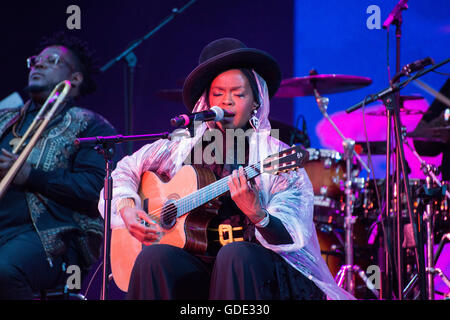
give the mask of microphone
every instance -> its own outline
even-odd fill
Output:
[[[428,57],[423,59],[415,61],[403,67],[403,71],[408,75],[413,72],[415,72],[421,70],[427,66],[428,65],[433,64],[435,63],[433,59],[430,57]]]
[[[430,57],[428,57],[423,59],[415,61],[411,63],[406,65],[393,77],[392,82],[393,83],[397,81],[400,77],[404,75],[409,76],[411,73],[419,71],[423,69],[427,66],[431,64],[431,65],[435,63],[433,59]]]
[[[233,116],[233,114],[227,112],[217,106],[214,106],[207,110],[195,113],[189,115],[185,114],[180,115],[171,119],[170,122],[173,127],[188,126],[191,122],[196,121],[200,121],[204,122],[211,121],[221,121],[224,117],[229,116]]]
[[[408,7],[407,2],[409,1],[407,0],[400,0],[391,12],[388,17],[383,24],[382,28],[383,27],[385,29],[391,24],[392,24],[402,10],[406,10]]]

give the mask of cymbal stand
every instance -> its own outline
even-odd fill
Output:
[[[325,97],[321,97],[316,88],[314,88],[314,94],[320,110],[324,116],[331,124],[342,139],[343,141],[344,152],[346,163],[345,197],[346,201],[346,209],[344,221],[345,237],[344,245],[345,251],[345,264],[340,269],[335,280],[340,287],[343,287],[344,279],[346,280],[346,286],[345,288],[349,293],[354,294],[355,288],[354,273],[356,273],[365,283],[372,292],[378,297],[378,293],[375,288],[370,286],[364,271],[358,266],[354,264],[353,239],[353,225],[358,217],[352,216],[354,199],[352,184],[352,179],[351,174],[353,155],[354,155],[365,169],[370,173],[370,170],[355,151],[354,149],[355,141],[345,137],[328,115],[327,110],[329,99]]]
[[[437,262],[440,255],[445,244],[450,243],[450,233],[448,233],[443,235],[435,255],[434,254],[434,259],[433,263],[435,266]],[[403,296],[407,297],[411,291],[415,286],[417,283],[418,279],[418,275],[416,274],[411,280],[405,288],[403,292]],[[433,273],[437,273],[441,278],[446,285],[450,288],[450,282],[449,280],[441,270],[437,268],[427,268],[427,272]],[[450,290],[445,296],[449,298],[450,298]]]
[[[423,216],[426,226],[427,243],[426,244],[426,261],[427,291],[428,300],[434,300],[434,274],[430,270],[434,269],[433,253],[434,243],[434,216],[432,199],[427,199],[426,208]],[[430,177],[426,177],[426,187],[431,190],[431,181]]]
[[[412,209],[408,176],[406,174],[406,162],[403,150],[403,136],[400,132],[400,126],[397,99],[398,95],[394,96],[397,92],[406,86],[412,81],[423,76],[428,73],[450,62],[450,58],[433,65],[432,67],[419,71],[413,76],[408,75],[407,79],[398,83],[391,83],[389,87],[377,93],[365,97],[364,100],[346,109],[346,113],[350,113],[362,107],[378,100],[382,99],[387,109],[387,135],[386,160],[386,197],[385,201],[386,205],[383,211],[386,219],[390,211],[389,206],[390,193],[389,191],[390,171],[389,167],[390,159],[390,137],[391,117],[394,117],[395,137],[396,142],[399,152],[400,165],[402,172],[402,179],[407,208],[408,216],[413,229],[414,241],[420,245],[415,246],[415,258],[419,276],[418,277],[420,288],[420,295],[423,300],[426,298],[426,289],[425,269],[424,265],[422,239],[419,233],[419,228],[417,224],[417,218],[415,213]],[[391,260],[390,247],[389,243],[385,240],[385,256]],[[402,297],[400,291],[403,287],[402,283],[398,280],[399,298]],[[390,290],[381,290],[382,295],[389,294]],[[387,267],[390,264],[386,263]],[[391,273],[385,272],[389,275]]]
[[[404,142],[407,147],[412,151],[413,155],[417,158],[421,165],[421,168],[425,175],[429,176],[439,187],[442,187],[442,184],[436,176],[435,174],[436,168],[432,165],[428,164],[424,161],[413,147],[412,148],[406,139],[405,138]],[[447,190],[445,190],[445,195],[449,200],[450,198],[450,192]]]
[[[436,272],[444,279],[445,275],[440,270],[435,268],[436,259],[435,259],[433,250],[434,248],[434,222],[433,197],[429,199],[427,199],[426,208],[423,217],[426,227],[427,242],[426,243],[426,260],[427,264],[425,269],[427,278],[427,296],[428,300],[434,300],[435,293],[434,290],[434,279]],[[431,181],[433,180],[442,190],[442,183],[437,178],[435,174],[436,168],[431,165],[426,163],[419,155],[414,148],[410,146],[405,138],[404,143],[412,152],[419,161],[421,165],[422,170],[426,176],[426,186],[428,192],[432,187]],[[450,194],[448,190],[444,189],[444,195],[450,199]]]

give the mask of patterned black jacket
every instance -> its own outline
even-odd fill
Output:
[[[33,167],[28,180],[23,187],[11,186],[0,201],[0,237],[0,245],[20,232],[32,228],[38,232],[50,263],[54,257],[64,253],[70,240],[74,243],[80,254],[82,267],[87,268],[100,257],[103,234],[103,221],[97,209],[98,199],[105,173],[105,159],[91,146],[76,147],[74,140],[79,137],[116,135],[115,129],[101,116],[91,111],[76,106],[68,102],[57,116],[51,121],[33,149],[27,160]],[[19,119],[20,111],[31,106],[28,101],[23,107],[0,111],[0,140],[2,147],[8,146],[5,140],[12,137],[11,127]],[[29,123],[34,112],[27,112],[24,118]],[[28,212],[22,212],[25,207]]]

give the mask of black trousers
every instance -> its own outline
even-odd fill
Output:
[[[37,233],[32,230],[18,235],[7,242],[0,247],[0,299],[28,300],[33,299],[33,294],[42,289],[48,289],[65,284],[67,275],[62,269],[62,263],[77,264],[77,255],[73,248],[69,248],[67,253],[64,257],[59,257],[52,260],[53,267],[49,266],[44,249]]]
[[[191,300],[195,299],[246,300],[265,299],[321,299],[325,297],[312,281],[308,279],[282,259],[279,255],[255,243],[243,242],[233,242],[221,248],[213,264],[207,264],[197,257],[179,248],[164,244],[156,244],[144,248],[138,256],[133,269],[126,299],[170,299]]]

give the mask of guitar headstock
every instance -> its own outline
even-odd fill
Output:
[[[297,145],[272,155],[268,157],[263,161],[263,165],[261,171],[265,173],[276,174],[282,173],[297,169],[303,167],[304,163],[309,160],[309,152],[301,146]]]

